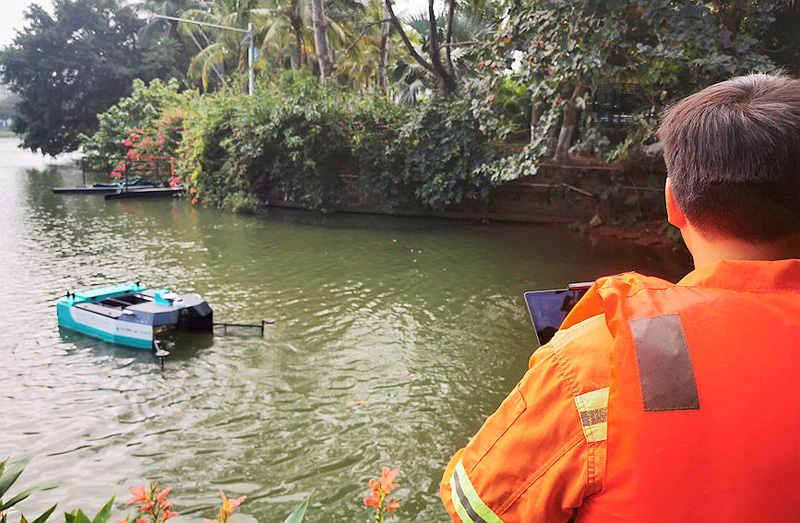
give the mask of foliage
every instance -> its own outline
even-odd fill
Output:
[[[178,151],[179,169],[185,176],[193,204],[204,199],[213,205],[220,206],[227,194],[248,193],[250,188],[247,182],[223,170],[224,163],[230,152],[224,147],[222,142],[230,137],[233,131],[231,123],[238,107],[246,100],[242,97],[216,94],[197,98],[190,103],[184,125],[183,139]]]
[[[126,159],[119,161],[111,173],[112,177],[122,177],[129,166],[138,172],[144,171],[145,176],[154,174],[162,179],[156,181],[164,182],[164,177],[169,176],[171,186],[180,182],[175,172],[164,173],[162,168],[174,169],[175,156],[182,141],[183,129],[183,124],[186,114],[183,108],[175,108],[167,111],[153,122],[151,126],[141,129],[134,127],[129,136],[123,141],[123,145],[127,147]]]
[[[189,183],[197,190],[197,196],[218,207],[225,207],[242,198],[230,195],[268,194],[272,189],[281,189],[295,201],[303,203],[314,209],[324,210],[336,202],[341,184],[338,174],[348,157],[348,140],[343,128],[343,104],[338,102],[309,75],[288,73],[277,92],[269,87],[260,90],[259,95],[253,99],[235,95],[216,95],[200,102],[200,110],[191,110],[192,117],[187,120],[182,159],[182,170],[191,173]]]
[[[111,517],[111,512],[114,500],[113,496],[100,511],[96,515],[94,518],[89,518],[81,509],[77,509],[71,513],[65,513],[65,523],[106,523]]]
[[[225,208],[237,207],[250,212],[257,206],[250,197],[257,196],[265,202],[277,194],[316,210],[329,211],[341,200],[343,188],[342,175],[354,175],[358,189],[366,198],[391,209],[416,201],[423,205],[439,208],[468,199],[485,198],[493,182],[478,172],[482,166],[496,157],[496,146],[482,133],[470,115],[466,101],[456,98],[445,101],[435,98],[408,111],[371,91],[344,99],[330,87],[321,87],[310,74],[286,72],[276,83],[260,85],[257,96],[252,99],[234,94],[217,94],[195,100],[187,112],[184,135],[179,154],[181,172],[188,174],[191,198]]]
[[[539,161],[551,152],[554,133],[576,84],[587,87],[587,94],[577,99],[577,107],[584,110],[584,117],[593,113],[592,96],[600,87],[617,83],[638,86],[643,102],[627,117],[636,123],[628,126],[628,136],[607,146],[618,146],[614,152],[607,151],[614,159],[621,159],[654,139],[652,119],[669,103],[704,86],[732,75],[773,67],[762,43],[754,35],[766,30],[774,20],[774,2],[706,2],[695,0],[677,6],[668,0],[570,0],[561,2],[538,0],[510,11],[510,15],[494,42],[483,47],[481,61],[476,65],[485,75],[469,82],[468,88],[473,97],[472,110],[484,130],[500,137],[513,136],[516,131],[514,119],[501,116],[508,84],[525,88],[538,118],[531,139],[537,150],[532,160]],[[734,25],[724,16],[720,4],[738,11]],[[602,126],[597,126],[593,132],[602,134]],[[600,137],[594,136],[595,144],[602,144]]]
[[[173,508],[173,502],[166,497],[172,491],[172,487],[160,490],[157,482],[148,481],[148,485],[129,489],[133,497],[125,502],[129,505],[140,505],[136,515],[117,521],[119,523],[163,523],[170,519],[179,515]],[[113,496],[93,519],[87,516],[81,509],[77,509],[70,513],[65,513],[65,523],[106,523],[112,518]],[[234,523],[232,512],[246,500],[247,496],[230,499],[220,490],[222,505],[219,510],[219,514],[217,520],[203,519],[204,523]],[[284,523],[302,523],[310,499],[311,493],[287,518]],[[44,523],[45,519],[55,509],[55,505],[47,512],[45,517],[37,519],[34,523]],[[5,522],[5,517],[0,521]]]
[[[406,154],[406,149],[400,135],[406,117],[402,108],[385,98],[376,96],[362,96],[354,104],[348,130],[351,134],[353,156],[358,178],[358,185],[367,198],[390,209],[396,209],[412,200],[414,192],[412,186],[408,184],[402,175]]]
[[[51,482],[41,483],[28,488],[17,494],[7,501],[3,501],[3,496],[8,492],[20,476],[32,458],[31,457],[9,464],[9,459],[0,462],[0,523],[6,523],[7,519],[7,515],[5,511],[23,501],[30,496],[33,492],[55,488],[57,485]],[[54,511],[57,505],[53,505],[33,521],[33,523],[44,523]],[[21,523],[27,523],[26,517],[21,516]]]
[[[370,479],[368,485],[370,489],[370,496],[364,498],[364,504],[375,508],[375,519],[376,523],[383,523],[385,514],[388,510],[394,519],[394,512],[400,508],[399,500],[395,498],[386,499],[391,492],[400,485],[394,482],[400,471],[400,466],[391,471],[388,467],[383,467],[381,478],[377,479]]]
[[[418,199],[425,204],[438,209],[464,199],[485,199],[492,185],[491,181],[480,174],[479,169],[496,157],[494,147],[481,132],[476,121],[469,115],[467,99],[455,97],[445,100],[436,97],[429,100],[411,113],[409,120],[400,131],[399,138],[405,145],[405,162],[402,173],[405,183],[413,186]]]
[[[181,139],[183,120],[188,102],[194,95],[190,92],[180,92],[180,86],[177,80],[171,79],[167,83],[155,78],[148,86],[142,80],[137,79],[132,82],[133,90],[130,96],[124,98],[104,112],[98,115],[98,130],[90,136],[82,135],[82,147],[95,168],[110,168],[127,155],[131,144],[125,144],[123,140],[131,140],[131,133],[147,133],[151,132],[155,135],[144,137],[163,142],[157,151],[150,145],[147,152],[141,151],[142,154],[152,154],[160,156],[174,156]]]
[[[15,108],[16,104],[20,102],[20,97],[17,95],[12,93],[12,94],[0,99],[0,119],[5,120],[11,118],[15,118],[17,113]]]
[[[132,8],[119,5],[118,0],[54,0],[54,17],[34,3],[26,13],[27,27],[17,34],[12,44],[0,52],[0,74],[10,89],[21,96],[13,129],[23,137],[22,147],[52,155],[76,149],[80,142],[79,134],[92,132],[97,123],[96,115],[104,111],[129,92],[132,80],[137,77],[148,80],[166,73],[162,64],[152,60],[156,55],[145,56],[145,50],[137,45],[136,34],[143,24]]]
[[[312,491],[296,509],[285,519],[283,523],[301,523],[303,520],[313,491]]]

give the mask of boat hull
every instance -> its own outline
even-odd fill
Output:
[[[58,307],[58,322],[60,326],[98,338],[108,342],[138,348],[149,349],[153,347],[154,336],[152,327],[148,325],[139,325],[110,318],[83,310],[73,308],[59,302]]]
[[[195,294],[177,295],[165,289],[150,290],[135,284],[104,287],[67,295],[57,302],[58,322],[60,326],[113,343],[132,347],[149,349],[153,347],[155,336],[162,331],[174,329],[198,332],[213,332],[213,310],[200,296]]]
[[[105,194],[105,199],[108,200],[131,199],[152,198],[166,198],[178,195],[184,191],[183,186],[178,186],[174,187],[132,188],[124,189]]]

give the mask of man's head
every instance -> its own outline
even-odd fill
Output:
[[[658,134],[663,143],[668,176],[675,202],[686,219],[702,235],[721,236],[756,243],[769,243],[800,233],[800,81],[781,75],[753,74],[718,83],[682,100],[665,113]]]

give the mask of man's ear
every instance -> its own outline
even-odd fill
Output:
[[[672,187],[671,179],[667,176],[665,187],[665,197],[668,222],[680,229],[684,229],[686,225],[687,221],[685,216],[675,200],[675,199]]]

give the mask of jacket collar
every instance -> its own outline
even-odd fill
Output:
[[[772,261],[722,261],[696,269],[688,274],[678,282],[678,286],[693,286],[713,288],[721,288],[746,291],[800,291],[800,259],[788,259]]]

